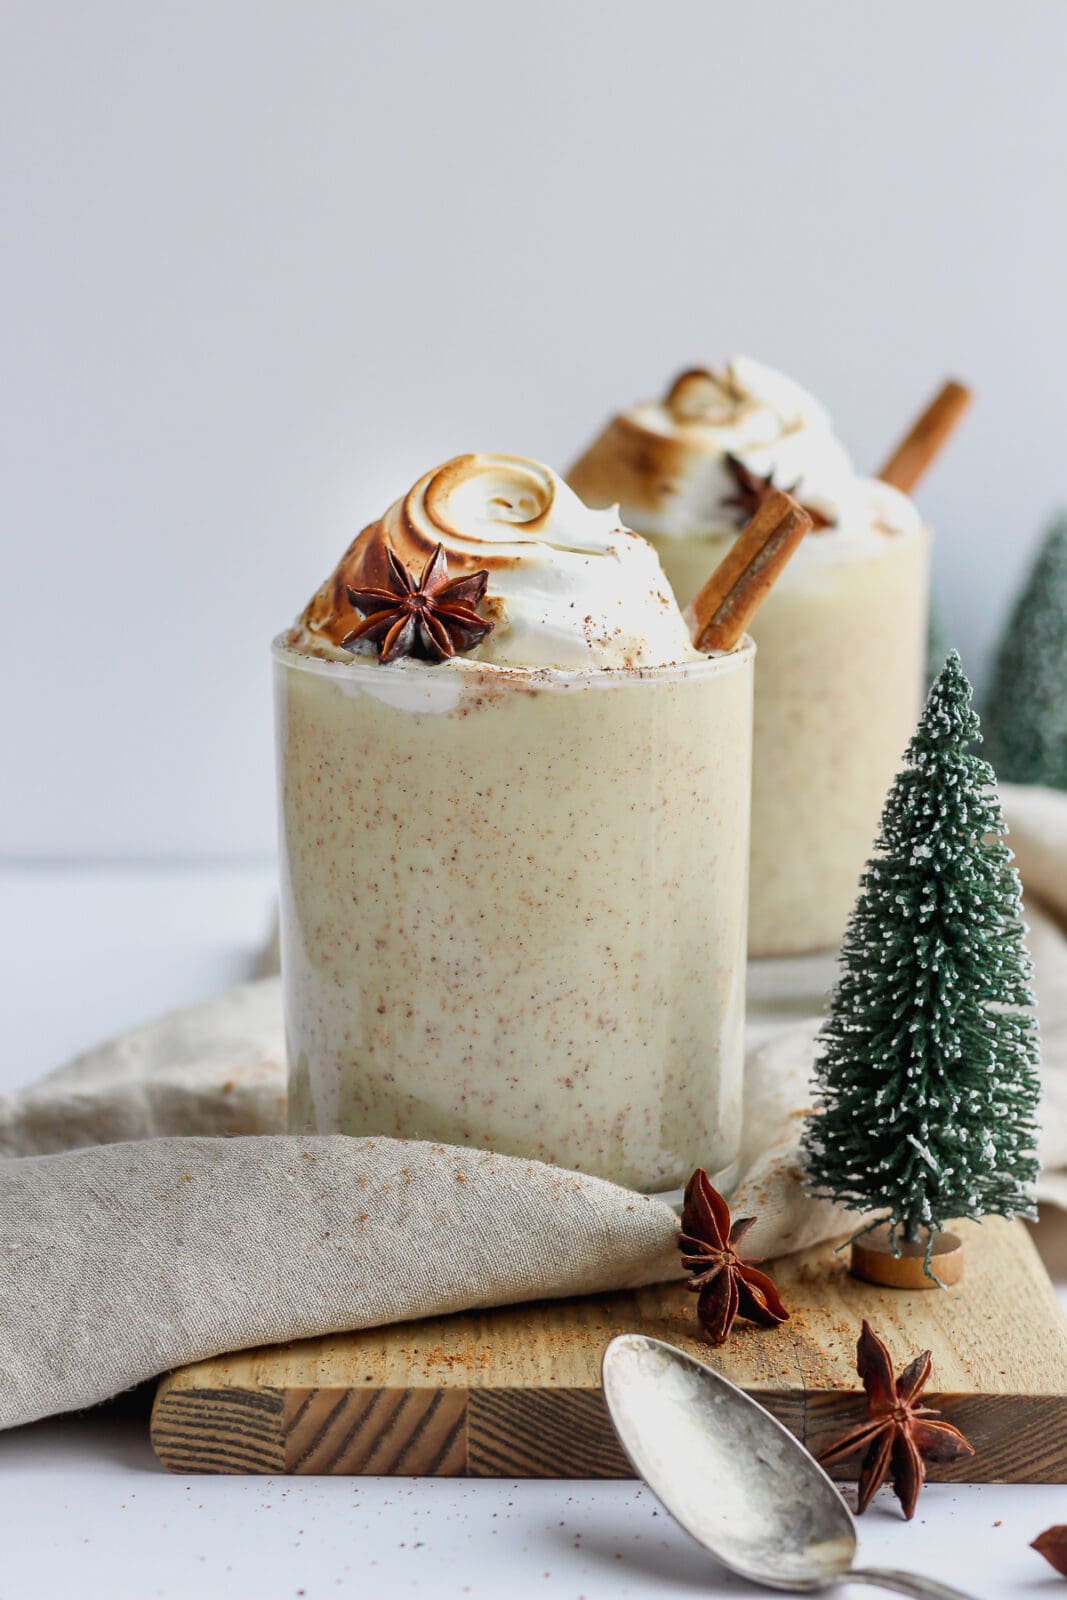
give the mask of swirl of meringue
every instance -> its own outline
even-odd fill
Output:
[[[679,375],[662,401],[643,402],[614,418],[567,474],[568,482],[590,505],[618,504],[625,522],[639,530],[662,536],[698,536],[733,531],[738,523],[729,503],[737,488],[724,458],[732,454],[754,474],[791,493],[846,538],[889,527],[903,531],[918,526],[918,517],[906,496],[882,494],[872,481],[858,476],[822,405],[795,381],[747,357],[737,357],[721,372],[695,368]]]
[[[592,511],[550,468],[525,458],[484,454],[461,455],[424,475],[376,521],[362,530],[300,617],[289,642],[298,648],[338,647],[354,622],[348,591],[384,585],[387,544],[413,572],[419,572],[440,543],[452,576],[486,569],[490,578],[480,611],[494,628],[476,649],[457,659],[511,667],[601,668],[664,665],[697,658],[688,630],[654,552],[644,539],[622,527],[615,511]]]

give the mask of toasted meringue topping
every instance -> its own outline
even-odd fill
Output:
[[[480,613],[494,624],[493,631],[463,659],[517,667],[601,667],[662,665],[697,658],[685,623],[653,550],[644,539],[622,527],[615,511],[593,511],[548,467],[515,456],[461,455],[426,474],[376,522],[363,529],[303,613],[289,638],[293,647],[316,650],[338,648],[356,620],[347,592],[383,586],[387,577],[387,543],[411,570],[420,572],[438,544],[442,545],[451,575],[486,569],[490,579]]]
[[[727,532],[738,525],[729,503],[736,489],[725,460],[733,455],[754,474],[787,491],[830,524],[830,532],[806,541],[805,555],[835,532],[848,539],[889,531],[909,531],[919,526],[918,514],[906,496],[882,494],[883,486],[857,475],[822,405],[795,381],[751,359],[739,356],[720,372],[694,368],[679,375],[662,401],[640,403],[615,418],[567,474],[571,486],[591,505],[618,504],[624,520],[642,532],[681,537]]]

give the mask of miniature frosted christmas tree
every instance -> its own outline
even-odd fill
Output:
[[[968,750],[980,735],[968,680],[954,651],[932,687],[923,715],[886,803],[875,855],[867,866],[843,946],[842,965],[816,1059],[816,1111],[805,1122],[803,1149],[811,1191],[864,1213],[879,1213],[863,1234],[887,1222],[891,1256],[919,1254],[928,1281],[936,1236],[949,1219],[1032,1213],[1032,1185],[1036,1176],[1037,1034],[1021,911],[1020,883],[1002,838],[1004,823],[991,766]]]
[[[1061,514],[1050,528],[1024,588],[1013,608],[998,652],[986,720],[990,751],[1003,780],[1067,789],[1067,514]]]

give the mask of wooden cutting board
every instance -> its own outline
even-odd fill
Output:
[[[825,1246],[785,1259],[773,1269],[792,1321],[773,1331],[738,1323],[727,1346],[715,1352],[698,1336],[693,1297],[680,1285],[451,1316],[243,1352],[191,1365],[161,1380],[152,1414],[152,1443],[161,1462],[173,1472],[558,1477],[631,1477],[603,1405],[599,1368],[604,1346],[617,1332],[640,1331],[674,1343],[715,1367],[755,1396],[816,1453],[864,1413],[854,1366],[856,1338],[865,1315],[888,1343],[898,1367],[924,1347],[934,1352],[929,1402],[966,1433],[977,1453],[951,1470],[932,1469],[930,1476],[966,1481],[1067,1482],[1067,1327],[1044,1269],[1024,1225],[996,1220],[959,1228],[967,1243],[963,1282],[949,1291],[882,1290],[850,1278],[842,1255]]]

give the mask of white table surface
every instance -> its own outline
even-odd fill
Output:
[[[148,1445],[145,1392],[89,1414],[44,1422],[0,1435],[0,1600],[77,1596],[79,1600],[226,1596],[230,1600],[317,1600],[336,1595],[579,1600],[755,1594],[753,1588],[730,1579],[666,1517],[646,1490],[628,1483],[296,1478],[175,1477],[161,1471]],[[5,999],[0,1091],[15,1087],[110,1033],[250,975],[271,918],[271,868],[219,866],[191,868],[0,868],[0,941]],[[884,1490],[860,1524],[863,1560],[918,1570],[954,1583],[983,1600],[1009,1600],[1064,1592],[1063,1583],[1027,1545],[1048,1524],[1067,1520],[1067,1487],[932,1485],[924,1491],[914,1523],[906,1526]],[[1052,1217],[1037,1232],[1055,1275],[1067,1279],[1067,1227]],[[845,1599],[874,1592],[850,1586],[834,1591]]]

